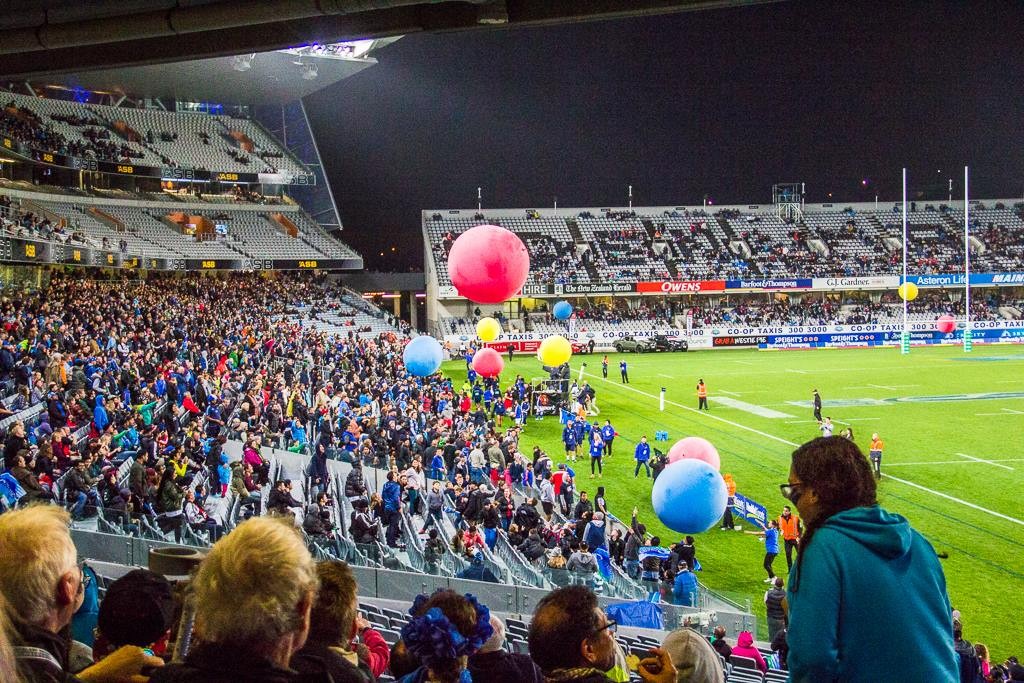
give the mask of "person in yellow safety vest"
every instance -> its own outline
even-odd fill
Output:
[[[876,479],[880,479],[881,475],[880,469],[884,445],[883,441],[879,437],[878,433],[873,433],[871,443],[869,449],[869,458],[873,468]]]
[[[707,396],[707,389],[703,379],[699,379],[697,387],[698,406],[698,410],[702,409],[709,411]]]
[[[798,548],[799,544],[799,540],[802,532],[802,525],[799,517],[791,512],[790,506],[784,506],[782,513],[778,519],[780,529],[784,542],[787,567],[790,571],[792,568],[792,554],[794,549]]]

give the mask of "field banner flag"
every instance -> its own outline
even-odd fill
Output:
[[[766,508],[757,502],[738,493],[735,493],[734,498],[733,509],[735,513],[752,523],[756,524],[761,527],[767,526],[768,520],[768,513]]]

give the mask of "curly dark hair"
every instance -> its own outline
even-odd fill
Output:
[[[816,531],[833,515],[852,508],[877,505],[876,483],[868,461],[855,443],[844,438],[835,436],[817,438],[799,447],[792,455],[792,470],[806,487],[813,488],[819,498],[820,512],[814,519],[804,519],[805,528],[798,557],[798,568],[802,566],[802,559]]]

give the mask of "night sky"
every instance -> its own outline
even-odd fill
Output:
[[[398,270],[423,266],[419,216],[422,209],[473,207],[477,186],[483,186],[485,208],[564,206],[625,206],[627,185],[633,184],[635,205],[699,204],[706,193],[716,204],[769,202],[773,182],[806,182],[808,201],[850,201],[898,198],[900,167],[908,166],[913,197],[944,199],[949,175],[955,177],[954,196],[962,193],[962,166],[970,164],[973,197],[1020,197],[1024,191],[1024,157],[1020,149],[1024,110],[1024,2],[796,1],[770,5],[540,28],[407,36],[377,53],[380,64],[307,98],[306,103],[345,228],[345,240],[364,255],[369,269]]]

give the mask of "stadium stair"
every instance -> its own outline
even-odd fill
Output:
[[[581,231],[577,222],[574,218],[566,218],[566,224],[575,244],[589,244]]]

